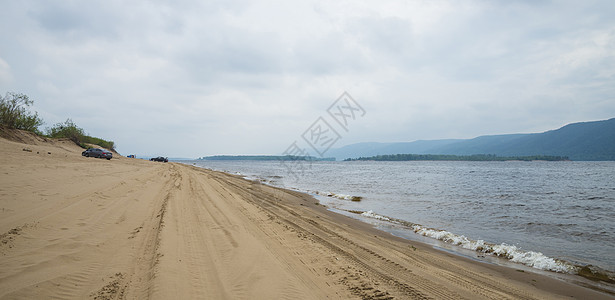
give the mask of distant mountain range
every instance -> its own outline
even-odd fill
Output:
[[[615,160],[615,118],[607,120],[575,123],[569,124],[558,129],[541,133],[493,135],[481,136],[471,139],[422,140],[411,142],[389,143],[376,143],[372,142],[352,144],[339,148],[329,150],[325,155],[334,157],[338,160],[379,155],[398,154],[443,154],[458,155],[491,154],[502,156],[532,156],[536,155],[565,156],[572,160],[587,161]]]

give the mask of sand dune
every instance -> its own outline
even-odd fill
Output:
[[[108,160],[80,157],[81,149],[68,142],[50,142],[34,138],[15,142],[0,138],[0,290],[0,298],[7,299],[269,299],[461,299],[515,299],[610,298],[605,294],[544,276],[476,262],[438,251],[422,244],[398,239],[352,219],[329,212],[309,196],[262,185],[229,175],[174,163],[160,163],[124,158]]]

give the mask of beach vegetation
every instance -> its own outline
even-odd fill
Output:
[[[115,143],[112,141],[108,141],[100,138],[94,137],[87,135],[83,129],[79,127],[69,118],[64,122],[58,123],[49,128],[46,129],[46,135],[52,138],[67,138],[74,142],[81,147],[86,149],[92,147],[87,144],[97,145],[103,148],[115,151]]]
[[[69,118],[64,122],[56,124],[46,129],[45,133],[41,132],[38,128],[44,124],[43,119],[39,117],[37,112],[33,112],[29,111],[28,107],[32,106],[34,102],[26,95],[21,93],[7,92],[5,96],[0,96],[0,127],[4,128],[24,130],[32,132],[40,136],[44,136],[52,138],[67,138],[83,148],[91,148],[91,145],[96,145],[106,149],[115,151],[115,142],[87,135],[83,129],[79,127]]]
[[[24,130],[36,133],[40,135],[41,133],[38,128],[43,124],[43,121],[36,112],[30,112],[27,108],[33,104],[33,101],[27,95],[19,93],[7,92],[5,96],[0,96],[0,125],[7,128]]]
[[[74,142],[78,144],[82,142],[85,135],[84,130],[76,125],[71,119],[67,119],[64,123],[57,123],[51,127],[46,129],[47,136],[54,138],[67,138]]]

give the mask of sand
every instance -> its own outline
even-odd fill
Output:
[[[80,148],[68,141],[48,141],[26,135],[13,142],[0,137],[0,298],[5,299],[316,299],[575,299],[608,299],[609,295],[546,276],[478,262],[436,250],[429,246],[397,238],[353,219],[330,212],[307,195],[266,186],[230,175],[176,163],[161,163],[119,157],[109,160],[82,157]]]

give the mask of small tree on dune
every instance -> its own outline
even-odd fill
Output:
[[[7,92],[4,97],[0,96],[0,124],[5,127],[15,129],[19,129],[33,132],[40,134],[38,127],[42,125],[43,121],[36,112],[32,113],[26,109],[34,103],[27,95],[19,93]]]
[[[79,127],[69,118],[64,123],[58,123],[47,129],[47,136],[54,138],[67,138],[71,140],[77,144],[81,144],[85,142],[85,134],[83,129]]]

